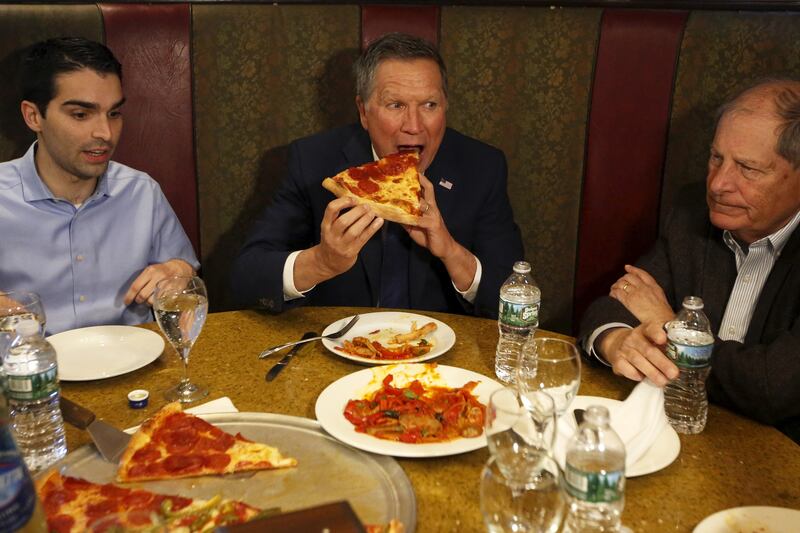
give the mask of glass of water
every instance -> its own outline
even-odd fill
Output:
[[[542,466],[551,455],[556,431],[554,402],[545,392],[537,391],[521,394],[517,389],[508,387],[499,389],[492,393],[488,401],[485,426],[488,447],[497,467],[508,481],[520,485],[528,483],[537,477]]]
[[[204,282],[198,276],[175,276],[158,281],[154,294],[154,309],[157,322],[161,330],[179,355],[183,363],[183,378],[178,385],[166,391],[165,396],[169,401],[179,401],[183,403],[190,403],[201,399],[208,395],[208,389],[190,382],[188,371],[189,354],[204,325],[208,309],[207,291]]]
[[[528,341],[520,353],[518,372],[518,385],[522,393],[538,390],[547,392],[554,400],[557,415],[561,416],[568,408],[578,391],[580,385],[581,365],[579,350],[574,343],[561,339],[545,337],[537,337]]]
[[[548,456],[537,469],[536,474],[525,483],[519,484],[507,479],[499,468],[495,457],[489,459],[482,472],[480,486],[480,507],[486,529],[490,533],[556,533],[559,529],[565,513],[565,502],[559,485],[560,473],[558,465],[553,458]]]
[[[41,330],[43,333],[46,325],[46,317],[43,305],[38,294],[34,292],[23,290],[12,290],[10,291],[0,291],[0,332],[13,332],[17,323],[21,320],[26,319],[35,319],[39,324]]]

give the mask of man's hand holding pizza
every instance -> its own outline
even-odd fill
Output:
[[[350,269],[355,263],[361,249],[382,226],[384,222],[382,218],[376,216],[367,205],[356,205],[356,201],[349,197],[341,197],[332,201],[327,205],[321,225],[321,243],[301,252],[297,257],[294,266],[294,284],[299,291],[304,291],[323,281],[330,279]]]
[[[404,226],[415,243],[428,249],[432,254],[443,262],[451,279],[459,290],[464,291],[470,287],[475,276],[477,265],[475,256],[455,240],[448,230],[437,206],[435,197],[434,186],[424,175],[420,174],[419,181],[423,191],[422,209],[423,213],[417,226]]]

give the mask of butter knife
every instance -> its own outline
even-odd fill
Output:
[[[297,344],[291,349],[289,353],[285,356],[269,370],[265,377],[267,382],[271,382],[279,374],[281,370],[287,366],[296,353],[305,345],[303,344]],[[316,332],[310,331],[304,334],[302,338],[304,340],[318,336]]]

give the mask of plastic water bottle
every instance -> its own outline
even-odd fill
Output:
[[[518,356],[522,347],[538,326],[538,320],[541,296],[540,290],[531,275],[531,265],[523,260],[515,263],[513,267],[514,271],[500,288],[498,319],[499,339],[496,351],[495,373],[502,382],[511,383],[516,382],[516,372]]]
[[[621,516],[624,507],[625,475],[625,450],[623,442],[609,424],[609,411],[603,406],[589,406],[584,415],[584,420],[568,444],[566,456],[566,465],[564,473],[564,486],[569,506],[564,531],[573,533],[614,532],[622,531]]]
[[[12,436],[10,428],[8,408],[4,393],[0,398],[0,456],[0,531],[13,531],[19,533],[45,533],[47,529],[43,509],[37,498],[33,482],[29,472]]]
[[[694,434],[702,432],[706,424],[708,404],[705,382],[710,372],[710,361],[714,344],[714,338],[707,318],[703,311],[703,300],[695,296],[687,296],[683,302],[683,307],[674,320],[666,324],[668,340],[667,355],[679,367],[680,375],[665,387],[665,412],[670,423],[677,432],[687,434]]]
[[[41,336],[38,321],[29,319],[19,321],[16,327],[16,336],[3,360],[3,371],[6,383],[6,393],[9,405],[12,431],[29,469],[34,472],[47,467],[63,457],[67,450],[63,422],[60,409],[56,353],[52,345]]]

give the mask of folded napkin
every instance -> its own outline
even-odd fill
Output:
[[[186,410],[185,411],[192,414],[229,413],[234,412],[238,412],[238,410],[231,401],[229,397],[221,397],[223,398],[216,399]]]
[[[648,379],[638,384],[623,402],[608,407],[611,425],[625,445],[627,470],[645,454],[668,423],[664,410],[664,398],[663,389],[655,385]],[[555,445],[555,456],[562,468],[565,464],[566,447],[577,429],[572,410],[573,405],[558,421]],[[588,402],[585,408],[592,403]]]

